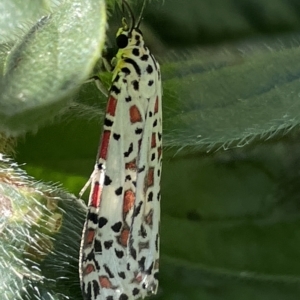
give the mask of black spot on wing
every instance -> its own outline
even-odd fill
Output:
[[[141,70],[139,66],[136,61],[130,58],[126,58],[123,60],[127,63],[132,65],[135,70],[136,74],[140,76],[141,74]]]
[[[140,134],[144,131],[140,128],[137,128],[135,131],[136,134]]]
[[[141,237],[142,236],[144,238],[148,237],[147,236],[147,234],[146,230],[143,225],[141,225],[139,233]]]
[[[147,73],[151,74],[153,71],[153,69],[151,65],[148,65],[146,69]]]
[[[139,206],[137,206],[134,208],[133,217],[135,217],[139,215],[141,208],[141,207],[143,203],[141,200],[138,205]]]
[[[148,269],[146,271],[147,274],[151,274],[152,272],[154,263],[152,262]]]
[[[116,223],[112,226],[111,225],[112,230],[117,233],[119,232],[122,226],[122,222],[121,221]]]
[[[132,153],[133,149],[133,143],[130,143],[129,147],[127,152],[124,152],[124,156],[126,157],[130,157],[128,156]]]
[[[135,296],[139,294],[140,290],[138,288],[134,288],[132,292],[132,295]]]
[[[144,166],[138,169],[138,173],[140,173],[144,171],[145,169],[145,164]]]
[[[122,251],[118,251],[120,250],[115,249],[115,253],[118,258],[120,259],[124,256],[124,252]]]
[[[113,244],[113,241],[111,240],[107,241],[105,241],[104,244],[105,249],[107,249],[107,250],[111,248]]]
[[[134,48],[132,51],[132,54],[136,56],[139,56],[140,54],[140,52],[138,48]]]
[[[159,141],[161,141],[162,135],[162,134],[158,132],[158,137]]]
[[[115,194],[118,196],[122,194],[123,188],[124,187],[119,187],[119,188],[115,190]]]
[[[146,61],[148,60],[149,56],[150,55],[145,54],[141,56],[141,60]]]
[[[130,255],[134,258],[132,259],[136,260],[137,254],[136,255],[136,251],[131,245],[130,250]]]
[[[153,192],[151,192],[153,191],[149,192],[148,196],[148,200],[147,198],[148,202],[154,201],[153,200]]]
[[[94,213],[90,212],[88,212],[87,219],[95,224],[97,224],[98,220],[98,215]]]
[[[105,118],[104,123],[105,126],[110,127],[113,125],[113,121],[112,121],[107,118]]]
[[[114,85],[112,85],[110,89],[110,92],[113,92],[117,95],[121,93],[120,92],[121,90]]]
[[[88,254],[86,257],[86,260],[91,261],[95,259],[95,254],[93,250],[89,253]]]
[[[139,269],[142,271],[146,270],[145,269],[145,262],[146,258],[144,256],[138,261],[139,267]]]
[[[133,80],[135,81],[132,81],[132,83],[134,90],[138,91],[139,89],[139,82],[137,80]]]
[[[93,280],[92,283],[92,287],[94,295],[99,295],[100,291],[100,288],[98,282],[95,280]]]
[[[99,218],[98,227],[101,228],[107,224],[108,220],[105,218],[103,217],[101,217]]]
[[[129,299],[127,295],[123,293],[123,294],[120,295],[119,300],[128,300]]]
[[[105,175],[104,184],[106,186],[110,185],[112,181],[108,175]]]
[[[96,239],[94,245],[95,253],[102,253],[102,247],[101,242]]]
[[[121,72],[126,73],[124,74],[129,75],[131,73],[129,69],[130,68],[124,67],[122,69],[121,67]]]
[[[160,196],[161,198],[160,192],[160,190],[157,195],[157,200],[160,201]]]
[[[114,276],[110,269],[109,268],[106,264],[104,264],[104,268],[109,277],[110,278],[114,278]]]
[[[160,175],[161,172],[159,168],[157,171],[157,176],[160,177],[161,173]]]
[[[118,141],[119,140],[121,135],[119,134],[114,133],[113,136],[114,139]]]

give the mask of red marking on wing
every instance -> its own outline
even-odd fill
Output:
[[[142,118],[139,110],[137,106],[135,105],[134,105],[130,107],[130,112],[129,110],[130,118],[131,123],[141,122],[142,120]]]
[[[111,95],[108,101],[106,112],[112,116],[115,116],[116,106],[117,104],[117,100],[112,96]]]
[[[128,190],[124,192],[123,209],[123,213],[126,214],[128,213],[133,206],[135,201],[135,194],[132,190]]]
[[[158,158],[159,160],[162,154],[162,148],[160,147],[159,146],[157,150],[158,156]]]
[[[151,209],[148,214],[148,215],[145,216],[145,223],[149,225],[149,226],[153,225],[153,210]]]
[[[101,188],[99,182],[95,182],[93,189],[92,196],[92,200],[90,206],[94,207],[96,208],[100,206],[100,200]]]
[[[91,244],[93,242],[95,235],[95,230],[93,229],[88,229],[86,233],[86,235],[85,240],[86,244]]]
[[[135,159],[130,162],[125,164],[125,169],[136,170],[137,168],[136,163],[136,159]]]
[[[100,147],[99,158],[105,159],[106,160],[108,149],[108,148],[110,137],[111,132],[109,130],[105,130],[102,135],[101,145]]]
[[[158,112],[159,108],[159,100],[158,95],[155,102],[154,110],[154,114],[156,114]]]
[[[123,229],[120,236],[119,237],[119,242],[122,246],[127,247],[127,244],[129,236],[129,230],[127,229]]]
[[[156,146],[156,134],[154,133],[152,133],[151,144],[151,148],[155,148]]]
[[[95,271],[94,265],[92,264],[88,264],[83,271],[83,275],[87,275]]]
[[[110,289],[113,288],[112,284],[108,278],[109,277],[103,276],[99,276],[99,282],[102,288],[106,288]]]
[[[149,168],[146,180],[147,180],[146,182],[146,186],[148,187],[153,186],[154,182],[154,168]]]
[[[135,275],[135,278],[131,281],[139,283],[143,280],[143,275],[141,273],[137,273],[139,274]]]

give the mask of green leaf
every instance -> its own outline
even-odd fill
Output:
[[[39,20],[13,49],[7,59],[4,79],[1,86],[2,90],[0,103],[1,130],[10,134],[17,134],[38,128],[38,126],[55,117],[60,109],[64,108],[69,101],[72,94],[77,90],[79,85],[88,77],[100,55],[103,47],[105,38],[106,14],[104,1],[66,1],[57,7],[53,14]]]
[[[20,28],[25,26],[29,22],[35,22],[49,9],[51,4],[49,0],[40,0],[42,1],[29,0],[25,2],[21,0],[2,0],[0,3],[0,43],[15,40],[17,31],[18,29],[20,32]]]
[[[177,62],[165,63],[162,69],[164,88],[164,145],[181,149],[188,147],[189,152],[202,150],[208,151],[222,147],[226,149],[233,146],[241,147],[248,144],[256,138],[267,139],[283,131],[287,132],[300,122],[300,89],[299,85],[300,73],[300,65],[295,58],[300,54],[299,46],[286,47],[274,45],[272,50],[261,50],[256,47],[254,51],[247,52],[242,48],[225,52],[211,55],[198,51],[185,56],[184,61],[180,57],[176,57]]]
[[[81,232],[85,213],[85,206],[78,200],[54,185],[48,185],[36,182],[10,160],[2,156],[0,157],[1,197],[0,208],[1,216],[0,221],[1,227],[0,250],[1,254],[0,263],[0,292],[3,299],[47,299],[56,300],[68,297],[79,300],[81,296],[77,271]]]

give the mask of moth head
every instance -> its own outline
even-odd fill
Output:
[[[141,31],[138,27],[134,28],[129,28],[126,22],[125,18],[122,19],[123,26],[119,29],[116,35],[116,40],[117,46],[119,49],[123,49],[127,47],[132,47],[141,45],[142,39],[143,41],[143,36]]]
[[[143,10],[145,5],[145,0],[144,2],[141,13],[137,22],[136,21],[132,10],[128,3],[124,0],[122,2],[123,7],[123,11],[125,11],[125,7],[126,8],[128,12],[131,19],[131,25],[129,26],[125,18],[122,19],[122,26],[118,31],[116,35],[116,39],[117,45],[119,49],[123,49],[127,47],[140,46],[140,45],[143,40],[142,32],[140,31],[139,27],[141,22]]]

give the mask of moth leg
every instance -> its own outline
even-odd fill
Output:
[[[79,199],[81,199],[84,193],[91,184],[92,176],[92,174],[82,189],[80,190],[79,195]]]

